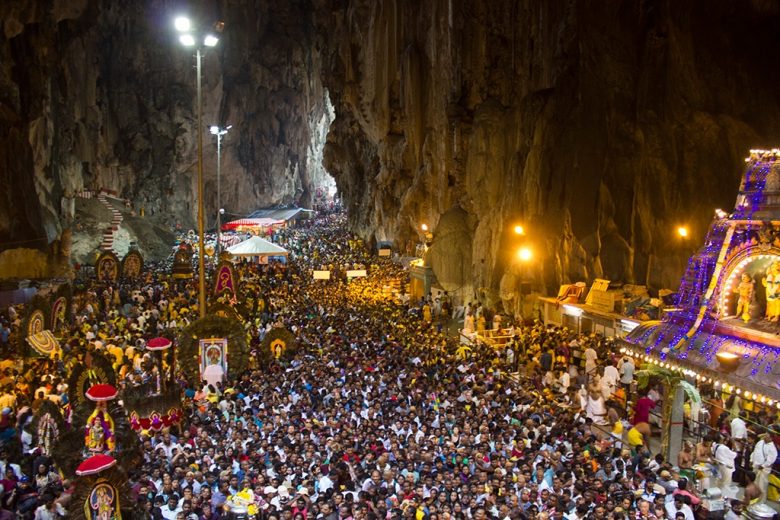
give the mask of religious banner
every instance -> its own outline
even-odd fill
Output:
[[[260,348],[267,349],[267,353],[271,359],[279,360],[281,358],[288,359],[297,349],[297,343],[295,337],[290,331],[283,327],[274,327],[266,334]]]
[[[116,489],[106,480],[100,480],[92,489],[84,505],[84,510],[85,518],[89,520],[121,520],[121,514],[118,494]]]
[[[316,270],[314,271],[313,272],[313,279],[318,280],[328,280],[330,279],[331,275],[330,271],[324,270]]]
[[[222,382],[227,373],[228,367],[227,359],[228,351],[228,342],[227,338],[211,338],[199,340],[199,360],[201,380],[205,380],[210,384],[214,385],[218,382]]]
[[[71,301],[72,295],[70,285],[66,283],[61,285],[52,296],[52,301],[50,309],[50,330],[56,332],[70,323],[71,319]]]
[[[230,294],[231,297],[235,298],[236,296],[237,277],[232,263],[228,261],[221,261],[218,265],[215,272],[214,287],[214,293],[216,297],[226,292]]]
[[[25,306],[25,311],[20,328],[20,332],[16,337],[17,347],[20,352],[29,352],[27,339],[46,330],[49,322],[49,318],[48,314],[50,310],[49,299],[36,294]],[[35,355],[35,351],[31,354]]]
[[[67,299],[63,296],[56,298],[52,304],[51,317],[51,330],[57,330],[66,324],[66,317]]]
[[[45,327],[46,318],[43,310],[39,309],[33,309],[28,318],[26,329],[27,329],[27,337],[31,337],[44,331]]]
[[[96,278],[100,281],[107,281],[114,282],[118,279],[120,263],[117,256],[111,251],[103,251],[98,258],[95,265]]]
[[[125,256],[122,261],[122,276],[126,279],[136,279],[141,276],[143,269],[144,261],[142,256],[138,250],[132,249]]]

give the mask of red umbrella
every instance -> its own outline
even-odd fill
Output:
[[[158,337],[150,340],[146,343],[147,350],[155,351],[164,350],[168,349],[172,343],[169,339],[162,337]]]
[[[83,476],[96,474],[115,465],[116,461],[113,457],[103,454],[99,454],[92,456],[82,462],[78,467],[75,473],[79,476]]]
[[[118,393],[116,388],[109,384],[97,384],[90,387],[85,394],[90,400],[98,402],[112,400],[116,398]]]

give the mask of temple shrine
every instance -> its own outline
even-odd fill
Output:
[[[780,362],[780,195],[780,149],[768,150],[751,150],[732,214],[717,210],[703,244],[690,259],[680,285],[678,305],[659,321],[646,322],[634,329],[624,340],[626,348],[645,361],[670,369],[680,371],[689,378],[701,383],[732,390],[754,401],[780,407]]]

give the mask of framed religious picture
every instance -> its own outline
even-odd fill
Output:
[[[99,481],[92,489],[84,506],[85,517],[90,520],[120,520],[121,516],[118,495],[116,489],[106,481]]]
[[[218,382],[222,382],[227,374],[228,365],[227,361],[228,347],[228,342],[227,338],[211,338],[199,340],[199,363],[201,380],[213,385]]]

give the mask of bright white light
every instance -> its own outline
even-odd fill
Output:
[[[527,261],[531,259],[533,255],[532,256],[532,251],[528,248],[526,247],[522,247],[518,252],[518,256],[521,261]]]
[[[571,305],[563,305],[562,307],[566,314],[573,316],[581,316],[583,312],[581,308],[575,307]]]
[[[174,19],[174,25],[177,31],[182,32],[187,32],[191,30],[191,22],[188,18],[183,16],[180,16]]]
[[[427,224],[423,223],[421,226],[421,230],[425,232],[428,231],[429,228]]]
[[[208,47],[212,47],[216,46],[219,40],[216,36],[210,34],[205,36],[204,41],[204,45]]]
[[[228,126],[224,128],[220,128],[220,127],[216,125],[212,125],[209,129],[211,134],[216,135],[223,135],[227,134],[229,129],[232,128],[232,125],[228,125]]]
[[[190,34],[182,34],[179,39],[181,43],[185,46],[190,47],[195,45],[195,41],[194,37]]]
[[[621,324],[626,331],[629,332],[636,328],[639,324],[638,322],[635,322],[631,320],[622,319],[620,320]]]

